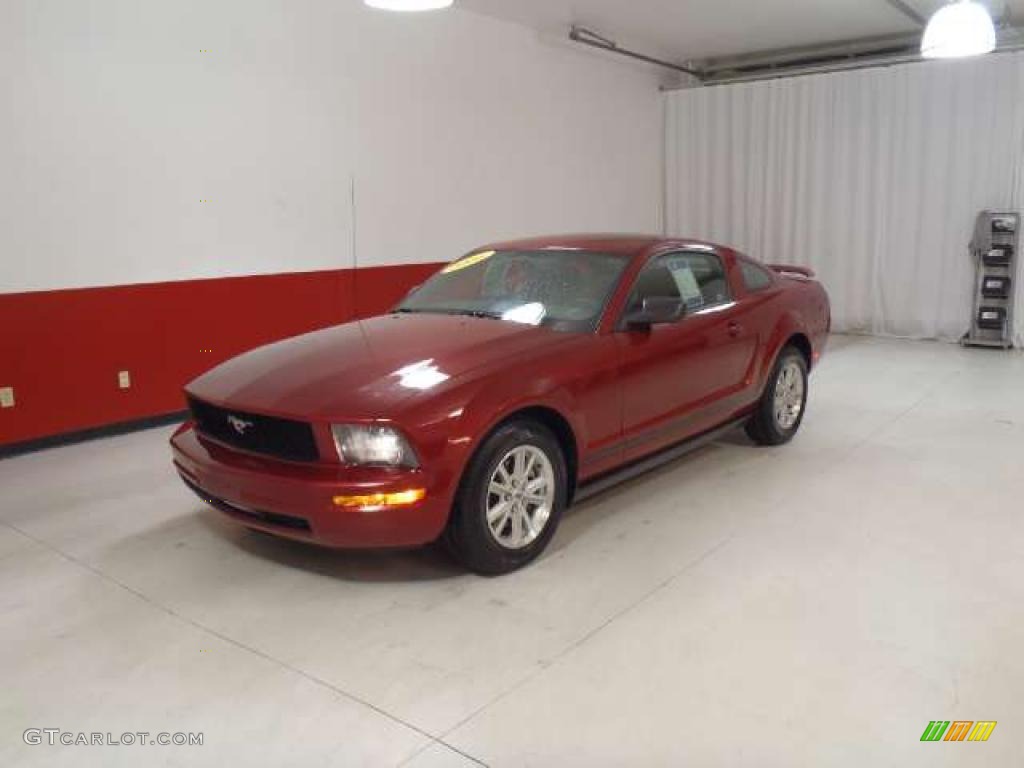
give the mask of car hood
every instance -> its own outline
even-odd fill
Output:
[[[570,340],[570,335],[544,328],[491,319],[425,314],[386,315],[333,327],[258,348],[226,362],[194,380],[185,388],[188,394],[210,402],[239,409],[314,420],[349,418],[387,418],[396,406],[415,396],[422,396],[477,369]]]

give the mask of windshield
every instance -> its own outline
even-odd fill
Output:
[[[408,296],[397,308],[397,312],[461,314],[536,325],[547,325],[561,331],[589,331],[594,329],[608,299],[628,263],[628,257],[575,250],[552,250],[548,251],[483,251],[473,253],[449,265]]]

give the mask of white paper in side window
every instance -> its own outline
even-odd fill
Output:
[[[686,263],[669,263],[669,268],[680,294],[689,310],[703,306],[703,295],[691,268]]]

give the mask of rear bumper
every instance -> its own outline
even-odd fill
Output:
[[[428,471],[353,470],[340,466],[291,464],[238,453],[199,436],[190,423],[182,426],[171,438],[174,465],[185,483],[206,502],[243,525],[279,536],[341,548],[374,548],[418,546],[435,540],[444,529],[451,505],[452,489],[439,485]],[[369,511],[341,508],[334,504],[333,497],[398,492],[413,488],[426,488],[426,497],[414,505]]]

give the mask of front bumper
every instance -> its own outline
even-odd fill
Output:
[[[435,540],[445,528],[454,491],[425,471],[354,469],[338,465],[290,463],[236,452],[197,434],[190,422],[179,428],[171,438],[174,465],[186,484],[208,503],[244,525],[279,536],[341,548],[415,547]],[[426,498],[412,505],[368,511],[337,507],[333,497],[399,492],[412,488],[426,488]]]

